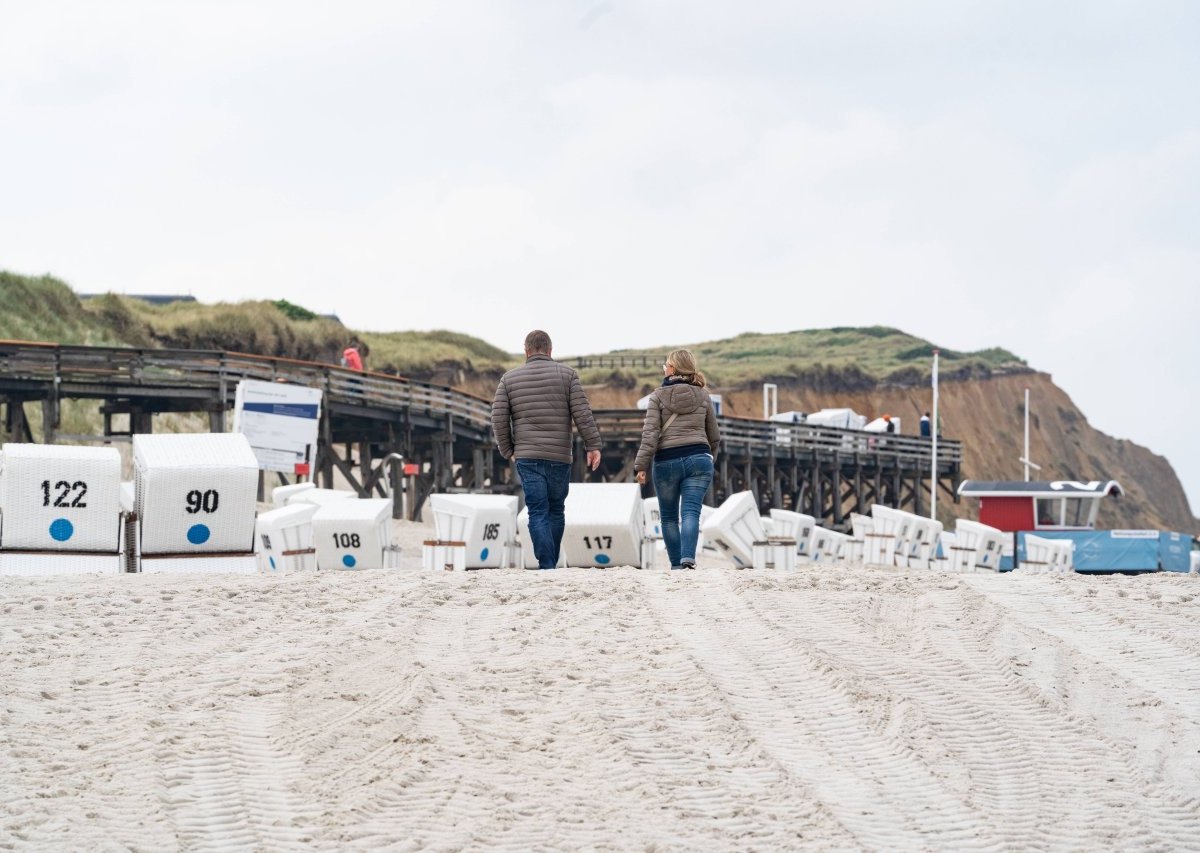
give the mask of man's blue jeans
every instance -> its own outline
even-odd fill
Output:
[[[557,567],[565,523],[565,500],[568,494],[570,479],[570,467],[568,463],[536,459],[517,459],[516,465],[524,493],[529,519],[529,531],[539,568],[547,569]]]
[[[680,458],[653,462],[653,481],[659,504],[660,519],[665,546],[672,567],[679,567],[683,560],[695,561],[699,531],[699,521],[703,499],[711,484],[714,474],[713,457],[708,454],[695,454]]]

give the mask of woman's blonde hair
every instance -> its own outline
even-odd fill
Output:
[[[697,369],[695,356],[688,349],[676,349],[669,354],[666,361],[675,370],[677,374],[688,380],[692,384],[702,387],[706,387],[706,380],[703,373]]]

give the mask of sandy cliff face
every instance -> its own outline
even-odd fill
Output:
[[[1116,439],[1091,427],[1080,410],[1048,374],[1034,372],[963,381],[943,381],[940,386],[940,406],[944,435],[964,442],[964,479],[1022,480],[1024,388],[1031,391],[1031,458],[1043,467],[1038,478],[1090,481],[1116,479],[1126,491],[1125,498],[1104,500],[1097,524],[1103,528],[1155,528],[1200,533],[1200,519],[1194,518],[1179,480],[1166,459],[1131,441]],[[881,387],[865,392],[826,392],[779,383],[779,410],[815,411],[822,408],[845,406],[872,417],[888,413],[902,418],[902,432],[915,435],[921,413],[932,407],[929,387]],[[762,386],[744,389],[713,388],[722,393],[725,413],[746,417],[762,417]],[[594,408],[631,408],[644,391],[591,385],[586,389]],[[978,508],[973,500],[946,507],[947,517],[976,518]],[[468,381],[461,387],[490,399],[496,381],[482,378],[477,382]]]
[[[1193,516],[1180,482],[1166,459],[1131,441],[1116,439],[1094,429],[1068,396],[1046,373],[1029,373],[978,380],[942,382],[940,386],[940,406],[944,435],[964,442],[964,478],[1022,480],[1024,388],[1031,391],[1031,458],[1042,466],[1039,478],[1081,480],[1116,479],[1127,492],[1125,498],[1104,500],[1097,526],[1108,528],[1156,528],[1189,532],[1200,531],[1200,521]],[[930,388],[880,387],[872,391],[828,393],[780,385],[779,410],[813,411],[827,407],[847,406],[871,417],[886,413],[901,417],[903,433],[916,434],[921,413],[931,408]],[[726,413],[749,417],[762,417],[762,391],[760,387],[742,390],[721,389]],[[595,407],[625,407],[633,405],[636,395],[602,388],[587,389]],[[972,500],[946,509],[960,517],[977,517],[977,507]]]

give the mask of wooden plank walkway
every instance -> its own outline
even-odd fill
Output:
[[[422,465],[412,505],[417,509],[429,491],[468,490],[516,491],[515,472],[493,449],[489,401],[452,388],[379,373],[363,373],[333,365],[233,352],[76,346],[0,340],[0,401],[5,405],[4,434],[9,441],[33,441],[25,404],[41,403],[45,441],[57,439],[63,399],[97,400],[105,419],[103,436],[61,436],[71,440],[122,440],[132,433],[151,431],[153,414],[164,412],[208,413],[211,430],[224,430],[239,380],[286,381],[323,390],[324,402],[316,470],[327,485],[338,469],[361,494],[382,494],[387,474],[380,461],[393,452]],[[756,491],[763,506],[786,506],[811,513],[836,526],[844,526],[850,510],[867,510],[873,501],[920,511],[931,475],[931,444],[928,439],[722,416],[722,445],[712,501],[746,488]],[[576,479],[631,481],[644,412],[633,410],[597,410],[595,414],[604,442],[604,463],[599,473],[584,472],[581,453],[577,453]],[[940,440],[937,481],[952,500],[956,495],[963,450],[960,441]],[[127,429],[120,429],[120,417],[127,416]]]

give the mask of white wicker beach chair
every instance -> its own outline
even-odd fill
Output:
[[[433,513],[436,539],[440,541],[460,541],[464,543],[464,568],[500,568],[512,565],[517,547],[517,528],[518,498],[514,496],[481,494],[434,494],[428,499]]]
[[[0,533],[0,574],[15,575],[117,573],[121,571],[121,530],[120,457],[116,449],[87,447],[8,443],[0,454],[0,516],[4,521]]]
[[[622,565],[640,567],[642,563],[642,543],[644,536],[644,506],[640,486],[635,483],[573,483],[570,488],[565,504],[565,529],[562,544],[562,552],[568,566],[601,567]]]
[[[753,565],[753,542],[766,540],[754,494],[750,491],[742,491],[729,496],[703,524],[702,530],[709,541],[715,544],[720,552],[731,559],[741,568]]]
[[[283,506],[263,513],[257,517],[255,539],[259,570],[265,573],[303,571],[312,571],[317,568],[312,519],[318,508],[315,504],[296,504],[289,506]]]
[[[356,570],[384,568],[394,566],[390,537],[392,502],[387,499],[364,499],[360,500],[337,500],[318,507],[312,521],[318,568],[322,570]]]
[[[140,571],[145,572],[257,572],[253,551],[259,464],[245,436],[238,433],[184,434],[134,435],[133,444],[135,472],[135,503],[140,539]]]
[[[776,536],[793,538],[796,542],[797,556],[803,561],[810,559],[812,533],[815,526],[815,520],[813,516],[787,510],[772,508],[769,513],[775,524]]]

